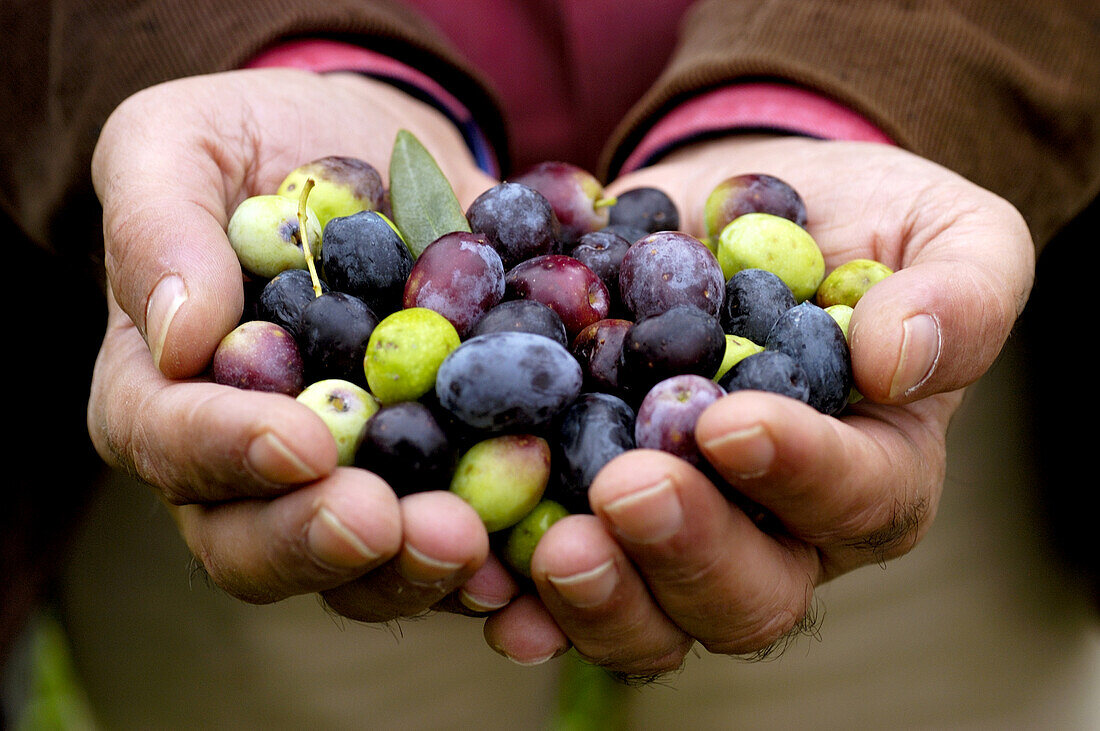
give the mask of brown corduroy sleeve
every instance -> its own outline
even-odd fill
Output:
[[[686,97],[727,83],[757,79],[785,80],[821,92],[864,114],[905,148],[948,167],[1007,198],[1024,213],[1040,246],[1100,194],[1100,5],[1094,0],[913,1],[757,0],[746,2],[703,0],[686,17],[678,49],[664,74],[618,129],[604,157],[602,172],[612,176],[654,119]]]
[[[88,167],[101,124],[118,103],[138,90],[169,79],[237,68],[269,44],[298,37],[345,39],[401,59],[433,77],[475,111],[479,124],[499,150],[505,150],[499,105],[477,75],[431,26],[397,2],[350,0],[275,0],[259,3],[242,0],[155,0],[147,3],[130,0],[12,0],[0,12],[6,39],[16,44],[5,53],[9,69],[0,92],[2,182],[0,200],[4,212],[36,243],[80,253],[87,245],[88,231],[98,231],[100,214],[90,191]]]

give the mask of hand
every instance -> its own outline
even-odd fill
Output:
[[[124,102],[106,123],[94,154],[92,177],[104,210],[105,254],[109,284],[109,322],[94,374],[88,413],[89,431],[103,459],[153,485],[171,507],[185,541],[216,584],[242,600],[265,603],[299,593],[322,592],[332,608],[353,619],[380,621],[421,612],[476,574],[482,605],[497,606],[515,589],[488,554],[488,540],[478,516],[456,496],[444,493],[414,495],[399,501],[384,482],[363,470],[337,468],[335,446],[323,423],[309,409],[286,397],[219,386],[201,378],[221,338],[239,322],[243,301],[242,273],[224,232],[230,212],[247,196],[274,191],[286,173],[300,164],[328,154],[355,155],[373,164],[385,176],[396,130],[406,127],[430,149],[465,204],[494,181],[478,171],[454,127],[433,109],[387,85],[353,74],[318,75],[288,70],[256,70],[182,79],[145,90]]]
[[[764,172],[786,179],[804,196],[809,212],[807,227],[825,253],[828,268],[855,257],[879,259],[896,271],[860,300],[850,324],[856,384],[865,398],[837,418],[825,416],[798,401],[764,393],[740,392],[726,396],[701,415],[695,434],[713,468],[739,492],[771,513],[778,527],[770,529],[724,498],[700,471],[665,453],[639,450],[617,458],[601,472],[590,489],[593,516],[570,516],[553,525],[538,546],[531,565],[539,596],[517,601],[487,621],[486,638],[498,651],[521,661],[543,660],[571,644],[583,655],[614,671],[644,677],[676,669],[696,641],[712,653],[763,654],[811,622],[814,587],[865,564],[884,562],[912,550],[933,521],[944,480],[946,429],[966,387],[991,366],[1030,293],[1034,263],[1032,241],[1021,216],[1005,201],[934,164],[891,146],[746,135],[696,144],[609,186],[611,193],[646,184],[665,189],[681,207],[681,229],[702,236],[702,203],[713,186],[733,173]]]

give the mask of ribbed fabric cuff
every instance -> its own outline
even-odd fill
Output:
[[[734,84],[701,94],[681,104],[660,119],[647,133],[627,158],[619,174],[626,173],[651,164],[670,151],[691,141],[730,132],[771,131],[834,140],[865,141],[893,144],[892,140],[863,116],[834,101],[816,93],[796,86],[767,82]]]
[[[292,41],[275,46],[262,52],[245,64],[245,68],[291,67],[320,73],[343,71],[360,73],[391,84],[439,110],[456,126],[473,155],[478,166],[489,175],[499,177],[499,163],[495,152],[468,108],[433,79],[413,68],[390,57],[352,44],[322,39],[308,39]]]

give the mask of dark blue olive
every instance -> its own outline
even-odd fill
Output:
[[[599,231],[613,233],[622,237],[632,244],[651,233],[645,229],[635,225],[625,224],[616,224],[610,223]]]
[[[506,272],[522,261],[537,256],[557,252],[561,244],[561,226],[550,203],[545,196],[534,189],[521,183],[504,181],[490,188],[477,197],[467,209],[466,214],[471,230],[484,235],[499,253]]]
[[[807,374],[794,358],[782,352],[765,350],[748,356],[735,364],[718,382],[719,386],[731,393],[740,390],[754,390],[771,392],[790,397],[808,404],[810,397],[810,384]]]
[[[583,263],[596,273],[607,288],[611,301],[609,310],[617,315],[625,315],[626,311],[620,295],[619,276],[622,261],[632,242],[617,233],[606,228],[581,235],[569,254]]]
[[[773,327],[764,344],[765,350],[782,352],[792,357],[807,374],[810,388],[809,404],[822,413],[834,415],[846,406],[853,383],[852,367],[848,343],[839,325],[825,310],[810,301],[806,301],[784,312]]]
[[[640,399],[657,382],[676,375],[688,373],[710,378],[715,375],[725,353],[726,341],[720,324],[716,318],[694,306],[680,305],[637,322],[624,337],[618,376],[621,384]]]
[[[317,295],[313,287],[311,274],[306,269],[290,269],[280,273],[266,283],[260,293],[257,304],[257,319],[263,319],[281,326],[297,338],[299,333],[299,320],[301,312]],[[320,282],[321,293],[330,291],[326,283]]]
[[[502,302],[488,311],[476,322],[467,335],[467,339],[481,335],[497,332],[527,332],[546,336],[567,347],[569,343],[566,329],[562,320],[555,311],[548,306],[536,300],[519,299]]]
[[[361,211],[352,215],[331,219],[323,229],[321,251],[321,267],[326,281],[332,290],[344,292],[362,299],[380,318],[402,307],[403,289],[413,267],[413,256],[404,241],[382,215],[374,211]]]
[[[437,372],[436,393],[439,405],[464,424],[474,429],[493,431],[528,429],[546,424],[569,405],[580,393],[583,377],[579,363],[561,344],[545,336],[523,332],[497,332],[478,336],[465,341],[444,360]]]
[[[679,212],[675,204],[663,190],[652,187],[640,187],[625,191],[617,196],[615,204],[609,209],[609,225],[617,225],[630,226],[641,229],[648,233],[660,231],[677,230],[680,224]]]
[[[362,300],[342,292],[328,292],[312,300],[304,307],[300,316],[298,341],[304,363],[307,381],[311,382],[328,378],[341,378],[365,387],[364,358],[368,341],[378,322],[376,315]]]
[[[383,407],[368,420],[363,440],[356,454],[355,465],[373,472],[386,481],[399,496],[422,491],[447,489],[456,459],[456,453],[443,427],[439,424],[430,408],[419,402],[411,401],[397,403]]]
[[[573,513],[591,512],[587,497],[588,489],[597,473],[612,459],[635,446],[634,432],[635,412],[626,402],[616,396],[604,393],[584,393],[560,417],[555,448],[556,480],[547,489],[547,497],[557,501]]]
[[[745,269],[737,272],[726,282],[724,303],[719,315],[724,331],[729,334],[746,338],[759,345],[763,345],[774,324],[785,311],[795,306],[796,300],[788,285],[774,273],[763,269]]]

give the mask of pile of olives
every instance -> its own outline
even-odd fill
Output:
[[[537,539],[557,518],[589,509],[586,492],[597,472],[615,456],[634,448],[660,449],[704,467],[693,433],[701,410],[736,389],[766,390],[802,401],[831,416],[859,398],[853,382],[846,327],[854,305],[869,287],[892,272],[871,259],[850,261],[826,275],[823,255],[806,227],[806,207],[798,192],[780,178],[760,173],[736,175],[718,184],[705,202],[705,235],[700,239],[679,230],[680,215],[670,197],[657,188],[637,188],[611,198],[592,174],[571,164],[550,161],[493,186],[462,210],[438,167],[415,138],[403,131],[395,143],[388,190],[376,168],[364,160],[334,156],[313,160],[290,172],[275,192],[243,200],[228,223],[227,234],[242,266],[247,306],[240,325],[223,340],[212,361],[212,379],[225,385],[283,393],[310,407],[325,421],[338,445],[340,463],[368,469],[385,479],[399,496],[423,490],[453,490],[478,511],[506,563],[524,577]]]

